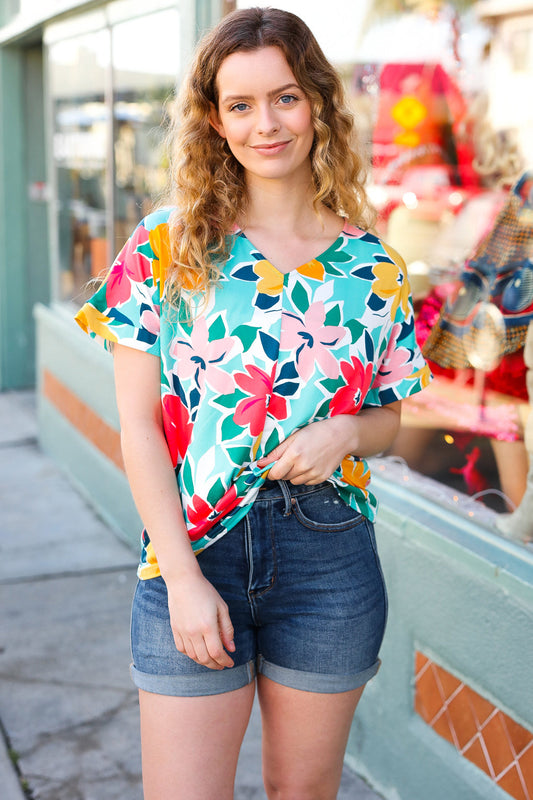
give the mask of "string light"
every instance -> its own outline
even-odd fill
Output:
[[[503,492],[497,489],[485,489],[470,496],[461,494],[447,486],[412,470],[405,459],[399,456],[377,456],[369,460],[372,471],[381,473],[385,477],[399,484],[410,482],[421,495],[429,497],[437,503],[453,510],[471,519],[489,526],[497,535],[501,535],[496,527],[495,521],[499,514],[481,502],[481,498],[490,495],[498,496],[513,510],[517,507]]]

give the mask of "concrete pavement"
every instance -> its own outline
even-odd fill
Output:
[[[30,392],[0,393],[0,780],[0,795],[3,800],[134,800],[142,799],[137,695],[129,677],[129,617],[137,557],[96,515],[53,461],[38,449],[34,393]],[[255,707],[239,761],[235,800],[264,800],[260,761],[260,727],[258,711]],[[346,767],[338,800],[379,800],[379,796]]]

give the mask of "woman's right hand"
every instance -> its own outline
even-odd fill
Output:
[[[200,574],[194,574],[171,581],[167,581],[168,600],[171,625],[177,649],[199,664],[218,670],[228,667],[232,667],[234,663],[227,651],[235,652],[235,645],[233,640],[234,632],[227,605],[211,583]]]

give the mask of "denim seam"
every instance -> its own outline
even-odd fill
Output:
[[[353,527],[360,525],[362,521],[366,519],[360,512],[358,516],[341,523],[323,523],[317,522],[307,517],[302,511],[298,502],[298,497],[293,497],[292,502],[293,510],[296,517],[301,524],[310,529],[319,532],[343,532]]]

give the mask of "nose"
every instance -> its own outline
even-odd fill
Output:
[[[256,125],[256,129],[259,134],[266,136],[275,134],[280,128],[280,124],[273,109],[271,108],[270,104],[261,105],[258,111],[258,115]]]

